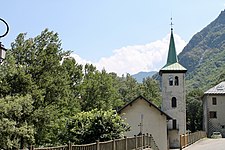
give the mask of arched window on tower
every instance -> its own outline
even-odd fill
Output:
[[[173,76],[169,76],[169,85],[172,86],[173,86]]]
[[[178,76],[175,76],[175,84],[174,82],[175,86],[177,86],[179,85],[179,80]]]
[[[177,99],[174,97],[172,97],[171,104],[172,104],[172,108],[176,108],[177,106]]]

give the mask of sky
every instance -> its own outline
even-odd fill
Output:
[[[0,40],[4,44],[5,48],[10,48],[10,45],[15,39],[19,33],[27,33],[27,38],[31,38],[40,34],[45,28],[58,33],[61,40],[63,49],[73,51],[72,55],[79,64],[92,63],[100,70],[104,68],[109,72],[115,72],[119,75],[128,73],[133,74],[143,71],[158,71],[166,62],[169,44],[171,16],[173,18],[175,42],[177,53],[181,52],[183,48],[195,34],[205,27],[216,18],[225,7],[225,1],[221,0],[190,0],[188,1],[180,0],[92,0],[21,0],[17,1],[9,0],[1,1],[1,12],[0,18],[4,19],[10,26],[10,30],[8,34]],[[5,30],[4,24],[0,21],[0,34],[4,34]]]

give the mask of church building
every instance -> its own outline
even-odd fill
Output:
[[[187,71],[186,67],[185,69],[181,64],[179,64],[176,52],[174,39],[173,32],[173,28],[171,28],[171,32],[169,48],[168,54],[167,61],[166,65],[159,71],[160,76],[162,77],[161,81],[162,99],[162,105],[161,109],[167,114],[173,118],[173,119],[168,121],[167,125],[168,135],[169,144],[170,148],[179,148],[180,146],[180,135],[186,133],[186,101],[185,80],[185,74]]]
[[[128,136],[132,136],[140,134],[144,134],[148,133],[152,135],[157,145],[160,150],[167,150],[170,148],[180,148],[180,135],[186,133],[186,117],[185,82],[185,74],[187,69],[182,66],[178,61],[175,46],[173,34],[173,30],[171,27],[171,32],[169,48],[168,56],[166,65],[159,71],[160,76],[162,77],[161,81],[162,97],[162,104],[161,109],[155,105],[149,100],[142,96],[140,96],[131,101],[119,110],[118,112],[125,121],[131,126],[131,130],[124,135]]]
[[[119,110],[118,111],[118,112],[125,121],[125,122],[129,124],[131,128],[125,135],[128,137],[133,137],[134,135],[147,134],[151,134],[154,139],[157,146],[158,146],[159,150],[168,150],[168,145],[167,126],[167,122],[172,119],[171,117],[160,109],[149,100],[142,96],[138,96],[138,97],[131,101]]]

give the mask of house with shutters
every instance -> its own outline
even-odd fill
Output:
[[[225,82],[222,82],[217,85],[204,92],[203,99],[203,130],[206,131],[208,137],[210,137],[211,136],[213,132],[221,132],[222,136],[225,137],[225,116],[224,118],[225,110]]]

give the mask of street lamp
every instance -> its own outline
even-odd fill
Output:
[[[5,58],[6,50],[4,47],[4,46],[0,41],[0,63],[2,63]],[[7,35],[9,31],[9,27],[5,20],[4,20],[0,18],[0,22],[1,20],[6,26],[6,32],[4,34],[0,35],[0,39],[1,38]]]

